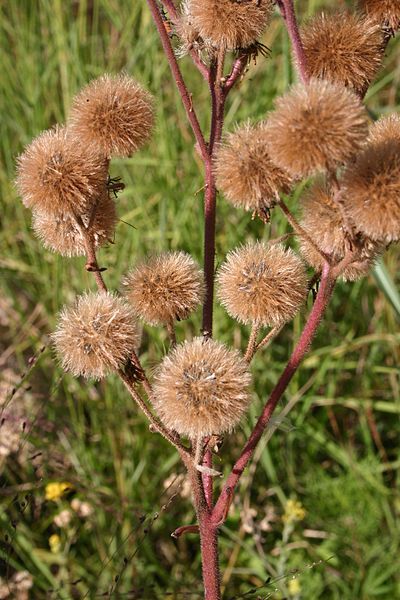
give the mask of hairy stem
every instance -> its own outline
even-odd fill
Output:
[[[309,348],[333,291],[335,281],[331,278],[330,265],[324,264],[321,281],[316,299],[300,338],[277,384],[273,390],[252,432],[232,470],[226,481],[213,511],[212,519],[215,524],[222,524],[227,513],[227,507],[231,501],[233,492],[243,472],[250,460],[257,445],[260,440],[271,417],[278,403]]]
[[[293,0],[276,0],[279,7],[286,25],[290,39],[291,39],[293,52],[296,60],[295,61],[301,78],[303,83],[307,83],[309,79],[307,68],[307,62],[298,26]]]
[[[253,324],[249,338],[247,348],[244,356],[244,360],[249,363],[250,363],[257,349],[257,338],[261,328],[259,324]]]

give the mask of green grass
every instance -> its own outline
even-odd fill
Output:
[[[14,190],[15,158],[34,135],[64,119],[73,95],[86,81],[102,73],[126,70],[152,91],[158,104],[157,129],[150,145],[130,159],[113,162],[111,173],[122,176],[127,188],[117,201],[120,218],[115,244],[100,251],[100,263],[107,266],[107,283],[118,290],[122,275],[138,257],[159,249],[186,249],[201,261],[202,243],[201,166],[193,150],[192,136],[144,1],[99,0],[74,2],[13,0],[0,6],[0,49],[3,64],[0,76],[0,182],[2,207],[0,333],[0,359],[6,381],[11,371],[18,378],[27,368],[27,360],[45,344],[46,349],[22,383],[10,406],[25,406],[26,425],[19,453],[0,463],[0,576],[6,579],[16,570],[27,569],[35,579],[31,598],[94,598],[108,591],[111,598],[195,598],[202,591],[197,537],[191,535],[174,542],[169,535],[177,526],[194,522],[193,508],[175,483],[166,491],[165,480],[183,471],[174,452],[156,435],[152,434],[116,379],[93,385],[64,376],[56,365],[47,337],[54,327],[58,309],[78,293],[95,286],[81,259],[66,260],[46,252],[32,234],[29,215]],[[300,581],[299,599],[392,599],[400,596],[399,565],[400,542],[399,443],[398,430],[400,409],[399,346],[398,248],[392,248],[375,274],[356,284],[339,285],[313,348],[280,404],[287,414],[263,440],[252,467],[245,473],[231,514],[220,536],[225,599],[259,587],[245,598],[288,598],[293,575]],[[228,100],[226,128],[249,117],[259,119],[272,107],[275,94],[283,93],[294,78],[286,35],[277,16],[264,39],[273,52],[269,60],[260,59]],[[221,468],[227,471],[283,366],[304,321],[304,313],[282,332],[276,343],[255,361],[256,396],[248,418],[221,450]],[[274,237],[287,231],[281,216],[275,214],[270,230],[241,212],[234,212],[220,199],[217,235],[217,262],[221,262],[227,251],[248,237]],[[383,72],[368,94],[368,107],[377,115],[400,109],[399,41],[394,39],[389,46]],[[230,321],[220,307],[216,307],[216,336],[243,349],[249,332]],[[142,349],[143,363],[152,370],[165,351],[165,333],[146,327]],[[85,520],[75,517],[66,530],[56,527],[52,519],[75,498],[90,502],[95,512]],[[207,91],[187,60],[181,61],[204,126],[209,123]],[[281,519],[288,498],[301,500],[307,515],[288,532]],[[45,502],[45,486],[52,481],[69,481],[73,490],[57,502]],[[177,328],[179,340],[199,331],[199,314]],[[51,553],[48,540],[53,533],[60,536],[60,552]],[[303,14],[311,14],[322,2],[302,1]],[[265,531],[260,527],[267,512],[271,518]]]

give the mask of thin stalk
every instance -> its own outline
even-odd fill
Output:
[[[316,299],[307,321],[297,344],[278,382],[267,401],[261,414],[251,434],[224,485],[213,511],[212,520],[216,525],[221,525],[226,517],[228,505],[232,500],[233,491],[252,456],[278,403],[310,346],[333,291],[335,281],[331,277],[330,265],[324,264],[321,281]]]
[[[250,363],[257,349],[257,338],[261,328],[260,324],[253,324],[249,338],[247,348],[244,356],[244,360],[249,363]]]
[[[170,349],[174,348],[175,347],[177,342],[176,338],[176,334],[175,330],[174,321],[169,321],[171,322],[166,323],[166,327],[170,343]]]
[[[286,25],[287,30],[292,43],[292,49],[296,60],[295,62],[297,66],[299,74],[304,84],[307,83],[309,79],[307,68],[307,62],[298,26],[293,0],[276,0]]]
[[[255,351],[256,352],[262,348],[268,346],[271,342],[280,332],[283,329],[284,325],[279,325],[281,326],[276,326],[271,329],[265,336],[257,345]]]

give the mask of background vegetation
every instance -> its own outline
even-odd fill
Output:
[[[175,452],[149,429],[116,379],[89,385],[63,374],[56,364],[48,340],[61,305],[95,283],[83,269],[84,259],[65,260],[44,250],[31,232],[30,216],[17,197],[13,184],[16,157],[35,134],[64,119],[74,93],[86,82],[104,72],[126,70],[151,90],[158,104],[157,128],[151,144],[132,158],[112,162],[113,175],[122,177],[127,187],[118,199],[119,222],[114,243],[99,253],[109,286],[118,288],[124,271],[140,256],[163,249],[183,249],[202,259],[202,174],[180,101],[171,81],[145,1],[105,0],[14,0],[0,5],[0,127],[1,248],[0,351],[2,402],[14,419],[20,439],[17,451],[0,457],[0,574],[5,584],[15,571],[28,570],[34,579],[31,598],[201,598],[200,559],[196,535],[171,540],[171,530],[194,519]],[[265,436],[252,466],[243,479],[233,511],[221,533],[224,598],[391,599],[400,597],[399,562],[400,549],[399,430],[400,397],[399,358],[400,301],[395,289],[399,270],[399,248],[392,248],[375,274],[356,284],[339,284],[326,320],[305,363],[285,395],[283,419],[275,420],[276,434]],[[264,41],[272,50],[270,59],[260,58],[229,98],[226,128],[247,118],[260,119],[272,108],[274,95],[283,93],[294,79],[287,38],[277,13]],[[228,467],[260,409],[261,403],[284,365],[304,318],[303,314],[282,332],[275,344],[254,361],[258,392],[247,420],[221,451],[221,468]],[[248,237],[276,237],[287,230],[278,213],[268,228],[220,200],[218,223],[217,259],[220,263],[227,251]],[[398,38],[390,43],[383,71],[367,96],[372,117],[398,110],[400,102],[400,46]],[[220,307],[216,310],[216,336],[243,349],[249,331],[232,322]],[[148,368],[152,370],[165,351],[165,333],[145,327],[141,353]],[[194,100],[205,125],[209,119],[207,90],[186,58],[181,65],[195,93]],[[93,512],[83,519],[75,514],[67,527],[58,527],[52,519],[76,499],[90,503]],[[179,326],[178,339],[199,331],[199,315]],[[68,482],[70,487],[59,499],[49,500],[49,483]],[[322,7],[318,0],[298,2],[303,17]],[[6,422],[0,428],[0,448],[6,444]],[[290,498],[303,504],[293,509]],[[325,5],[344,5],[338,0]]]

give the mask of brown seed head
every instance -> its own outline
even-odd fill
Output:
[[[348,167],[343,176],[343,197],[346,211],[360,232],[375,241],[385,243],[400,240],[400,145],[398,141],[388,140],[387,142],[375,143],[366,146],[355,162]]]
[[[195,261],[187,254],[183,252],[167,252],[153,257],[140,264],[128,274],[124,281],[126,289],[126,296],[137,314],[146,322],[152,325],[164,324],[179,320],[186,319],[197,307],[201,302],[204,296],[204,275]]]
[[[190,50],[195,50],[200,56],[203,52],[209,54],[213,52],[213,48],[208,40],[203,40],[198,30],[193,21],[193,18],[190,12],[190,0],[184,0],[181,6],[181,12],[178,19],[174,24],[175,31],[180,40],[180,45],[177,51],[177,56],[182,57],[190,52]]]
[[[137,349],[140,342],[140,335],[138,326],[131,308],[123,299],[117,297],[110,293],[89,293],[79,296],[72,307],[64,307],[60,314],[58,326],[53,336],[54,343],[63,368],[77,376],[83,375],[84,377],[98,379],[102,378],[114,370],[123,367],[132,352]]]
[[[372,19],[376,20],[379,24],[389,28],[393,31],[396,31],[400,29],[400,5],[399,0],[359,0],[359,7],[366,12]]]
[[[315,16],[302,28],[301,34],[307,61],[307,66],[310,76],[332,81],[351,88],[358,94],[364,95],[368,87],[375,77],[382,63],[384,38],[381,28],[374,20],[358,14],[340,11],[329,14],[322,13]]]
[[[368,141],[375,144],[392,141],[400,144],[400,115],[396,114],[392,114],[382,118],[373,123],[370,128]]]
[[[239,128],[233,133],[227,135],[225,141],[218,149],[214,167],[217,185],[223,192],[227,199],[233,206],[261,214],[274,205],[279,192],[288,193],[291,188],[291,180],[287,173],[278,168],[272,161],[267,149],[267,138],[265,124],[261,123],[257,126],[252,126],[248,123]]]
[[[290,249],[285,249],[281,244],[267,245],[262,242],[250,242],[229,253],[225,262],[221,267],[218,274],[219,290],[219,298],[229,314],[238,321],[249,324],[276,326],[284,323],[293,318],[305,301],[307,294],[307,279],[303,263],[297,255]]]
[[[35,232],[46,248],[67,257],[78,256],[83,256],[86,252],[83,238],[74,218],[67,214],[55,215],[34,211],[32,217],[32,225]],[[91,229],[96,249],[111,241],[113,238],[117,217],[114,201],[110,197],[106,190],[102,195],[96,210],[94,221]],[[90,213],[88,212],[80,215],[85,226],[89,224]]]
[[[346,250],[346,236],[340,211],[324,185],[318,182],[302,198],[303,215],[301,225],[316,242],[321,250],[330,257],[334,264],[339,263],[344,257]],[[346,281],[353,281],[366,275],[382,250],[380,245],[363,236],[358,241],[361,253],[359,259],[345,269],[341,276]],[[300,252],[308,264],[318,271],[322,270],[323,261],[321,256],[307,240],[300,238]]]
[[[331,170],[350,159],[366,139],[368,130],[366,112],[358,98],[351,92],[342,86],[325,81],[312,79],[307,86],[297,85],[285,95],[276,101],[276,109],[269,117],[266,127],[269,153],[275,163],[294,177],[304,177],[326,169]]]
[[[33,140],[18,159],[16,183],[25,205],[33,210],[45,212],[51,215],[63,215],[73,212],[78,213],[87,211],[104,191],[106,187],[108,171],[108,166],[106,162],[94,148],[84,147],[69,136],[66,127],[55,127],[54,129],[46,131]]]
[[[251,382],[251,377],[246,363],[237,351],[230,350],[220,343],[210,339],[196,338],[176,347],[162,362],[156,375],[153,390],[153,405],[165,425],[181,434],[193,439],[214,434],[218,435],[230,430],[238,423],[250,402],[249,386]]]
[[[129,157],[148,140],[151,134],[154,122],[153,97],[128,75],[121,74],[116,76],[104,75],[92,81],[78,93],[73,102],[70,113],[69,124],[70,131],[85,145],[95,144],[107,157],[116,156]]]
[[[265,29],[272,12],[273,0],[221,0],[189,0],[188,5],[193,24],[198,31],[203,40],[210,42],[214,47],[229,50],[234,50],[240,48],[246,48],[255,43]]]

